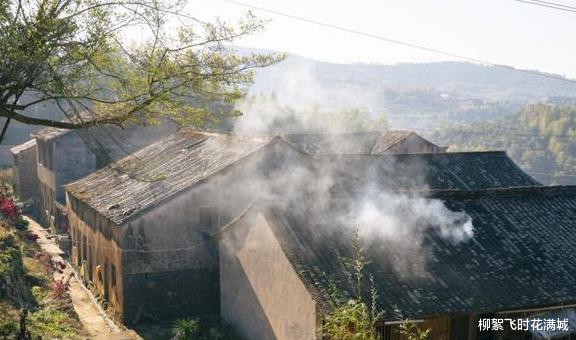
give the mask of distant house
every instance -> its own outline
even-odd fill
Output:
[[[433,153],[446,152],[447,147],[437,145],[425,139],[412,131],[396,130],[390,130],[382,132],[366,132],[325,134],[317,133],[288,134],[282,135],[286,140],[307,153],[314,154],[392,154],[415,153]]]
[[[13,157],[14,166],[13,181],[13,189],[19,200],[24,202],[31,201],[30,204],[36,204],[40,197],[40,189],[37,173],[37,146],[35,140],[31,140],[23,144],[11,148],[10,151]]]
[[[396,155],[314,155],[304,152],[281,136],[264,136],[258,137],[182,130],[129,156],[66,186],[68,215],[73,244],[72,261],[109,302],[109,306],[124,322],[135,323],[149,319],[166,319],[181,316],[218,312],[219,290],[219,266],[216,234],[218,229],[239,216],[249,203],[259,196],[291,195],[306,192],[340,190],[339,186],[396,185],[423,190],[427,188],[472,190],[539,184],[525,174],[503,152]],[[406,166],[418,166],[429,169],[430,185],[416,179],[402,183],[398,178],[406,176]],[[313,177],[329,172],[337,184],[326,185]],[[387,180],[369,181],[372,173],[381,174],[375,178]]]
[[[386,311],[380,330],[384,340],[405,339],[399,333],[397,316],[392,312],[397,307],[404,317],[416,320],[424,328],[431,328],[430,340],[516,339],[557,338],[567,340],[575,329],[574,308],[576,304],[576,217],[576,187],[530,187],[501,189],[429,191],[426,199],[441,199],[450,210],[465,212],[471,217],[475,228],[474,237],[461,243],[450,242],[433,229],[426,229],[424,267],[418,268],[398,250],[398,242],[384,238],[365,241],[365,255],[369,263],[365,270],[374,276],[374,283],[379,295],[377,305]],[[338,220],[339,210],[318,210],[301,200],[289,202],[259,200],[220,232],[220,284],[222,317],[249,339],[314,339],[325,315],[331,312],[336,304],[332,289],[350,296],[356,285],[346,276],[342,256],[354,258],[353,229],[342,220]],[[560,318],[567,317],[569,331],[533,334],[528,331],[512,331],[506,322],[502,331],[479,331],[478,318],[503,319],[536,318]],[[364,282],[363,294],[368,298],[371,284]],[[415,274],[418,269],[425,269],[425,274]]]
[[[175,123],[167,122],[159,126],[144,127],[140,126],[129,126],[124,129],[116,127],[102,127],[77,130],[69,130],[53,128],[45,128],[32,135],[35,139],[37,147],[37,176],[38,176],[43,217],[55,233],[67,233],[64,185],[89,174],[101,168],[112,161],[119,159],[175,131],[178,127]]]

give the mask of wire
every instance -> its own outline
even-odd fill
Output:
[[[219,0],[219,1],[264,12],[288,18],[321,26],[345,32],[400,45],[416,49],[467,61],[475,63],[483,64],[542,77],[566,82],[572,84],[576,84],[576,80],[574,80],[551,74],[516,68],[512,66],[502,64],[498,64],[490,61],[478,58],[470,57],[454,53],[399,40],[386,37],[379,35],[361,31],[343,27],[328,23],[283,12],[271,9],[253,5],[233,0]],[[523,0],[514,0],[517,1],[525,1]]]
[[[576,13],[576,7],[569,6],[550,2],[545,1],[531,0],[515,0],[513,1],[529,4],[538,6],[543,7],[569,12]]]

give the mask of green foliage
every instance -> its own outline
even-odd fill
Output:
[[[0,338],[5,339],[11,338],[17,335],[19,330],[19,328],[18,323],[14,320],[0,320]]]
[[[26,230],[30,222],[21,215],[20,216],[19,215],[14,223],[16,228],[17,229],[21,231]]]
[[[333,291],[333,296],[337,301],[341,301],[329,315],[327,315],[322,326],[320,327],[319,332],[321,338],[331,340],[376,340],[381,338],[377,328],[377,323],[383,318],[383,312],[379,310],[376,302],[378,298],[378,294],[374,284],[373,278],[369,276],[371,286],[370,291],[371,295],[370,300],[370,306],[365,301],[363,284],[365,277],[365,267],[369,263],[364,255],[364,250],[360,243],[358,232],[356,231],[354,240],[355,250],[355,254],[353,258],[342,258],[346,268],[345,271],[354,289],[355,298],[346,300],[336,291]]]
[[[375,326],[375,320],[372,319],[369,309],[364,302],[352,299],[336,308],[326,319],[320,330],[321,337],[325,339],[336,340],[373,340],[380,339],[378,332]]]
[[[0,9],[0,115],[28,124],[46,125],[64,128],[78,128],[96,124],[155,123],[162,117],[170,117],[186,125],[204,126],[215,123],[220,115],[239,113],[230,111],[230,105],[222,105],[219,112],[212,112],[213,103],[229,104],[243,96],[246,87],[252,80],[252,69],[272,64],[282,59],[283,55],[237,55],[224,46],[240,37],[259,32],[264,24],[250,13],[233,25],[221,22],[211,23],[188,18],[179,26],[174,26],[184,5],[182,0],[122,0],[107,2],[92,0],[60,1],[28,1],[6,0]],[[30,114],[34,108],[47,104],[56,106],[69,118],[68,122],[41,119]],[[127,28],[140,28],[143,33],[143,43],[134,44],[126,40]]]
[[[422,330],[414,320],[406,320],[399,325],[400,333],[405,336],[409,340],[427,340],[431,329]]]
[[[526,171],[545,184],[576,184],[576,107],[547,104],[528,105],[515,115],[490,123],[477,124],[465,129],[453,128],[438,133],[432,138],[440,143],[449,144],[452,151],[469,150],[506,150],[510,157]]]
[[[180,319],[175,321],[172,325],[172,333],[176,339],[181,340],[191,340],[196,338],[199,334],[200,329],[199,324],[197,319]]]
[[[319,331],[319,337],[328,340],[377,340],[382,338],[377,326],[384,319],[384,312],[378,306],[379,294],[372,275],[364,273],[369,262],[365,256],[357,228],[354,235],[354,257],[350,258],[343,257],[342,260],[345,266],[345,273],[354,289],[355,297],[337,305],[331,313],[327,315]],[[431,329],[422,330],[415,321],[403,317],[399,310],[395,310],[396,315],[399,320],[404,320],[399,325],[400,333],[405,336],[407,340],[427,340]],[[334,300],[343,301],[342,294],[332,287],[331,294]],[[366,297],[364,285],[367,278],[370,286],[369,293],[369,302]]]
[[[50,305],[29,314],[29,328],[33,335],[40,336],[48,336],[62,338],[70,338],[76,335],[77,328],[75,324],[70,321],[70,316],[65,312],[58,309],[55,305]]]

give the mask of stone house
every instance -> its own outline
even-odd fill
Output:
[[[70,228],[73,242],[72,261],[104,297],[115,314],[125,322],[131,324],[147,320],[166,319],[184,315],[215,314],[218,309],[218,252],[214,236],[217,226],[230,222],[259,192],[273,189],[260,187],[272,173],[285,172],[284,166],[288,163],[306,165],[304,154],[277,137],[247,137],[182,129],[178,132],[137,152],[126,158],[66,186]]]
[[[32,135],[37,145],[37,173],[39,184],[42,216],[55,234],[67,234],[67,220],[66,215],[64,185],[89,174],[107,165],[112,161],[119,159],[173,132],[178,128],[177,124],[167,121],[160,125],[147,127],[131,125],[121,129],[117,127],[96,127],[79,130],[69,130],[54,128],[45,128]]]
[[[452,211],[466,212],[473,221],[474,233],[471,238],[457,243],[447,239],[436,229],[425,229],[419,260],[414,260],[394,238],[378,237],[362,240],[367,261],[366,272],[374,276],[373,287],[367,279],[362,283],[361,294],[369,302],[371,286],[378,290],[377,305],[386,312],[378,327],[384,340],[405,340],[399,331],[399,318],[393,311],[396,307],[404,318],[416,320],[423,329],[431,328],[430,340],[519,339],[574,339],[576,296],[576,245],[573,241],[576,237],[576,187],[548,187],[536,186],[498,189],[464,190],[430,190],[423,196],[428,200],[440,200]],[[342,257],[355,258],[354,230],[339,218],[343,207],[341,203],[319,209],[308,201],[262,200],[256,201],[239,217],[220,231],[220,290],[222,316],[247,339],[314,339],[323,320],[338,304],[333,291],[340,292],[341,302],[355,295],[356,283],[345,273],[350,271],[342,262]],[[501,330],[479,329],[479,319],[536,320],[561,318],[567,320],[567,331],[515,330],[505,320]]]
[[[71,260],[100,292],[116,315],[127,323],[209,313],[218,313],[219,289],[218,271],[219,266],[216,234],[219,228],[233,220],[258,196],[292,195],[319,191],[342,190],[337,187],[360,186],[364,184],[362,173],[378,173],[380,179],[393,178],[397,180],[381,180],[377,184],[388,186],[394,184],[419,189],[426,187],[464,190],[511,186],[539,185],[522,171],[502,152],[417,154],[413,155],[314,155],[304,152],[281,136],[262,136],[258,137],[182,130],[129,156],[66,186],[68,215],[73,245]],[[425,184],[413,178],[403,184],[399,177],[405,177],[405,168],[418,165],[428,169],[434,179]],[[337,185],[321,180],[310,182],[316,175],[330,173]]]
[[[11,148],[10,151],[13,157],[14,166],[13,181],[13,188],[16,195],[20,201],[35,205],[40,197],[40,193],[36,162],[37,146],[35,140],[31,140],[23,144]]]

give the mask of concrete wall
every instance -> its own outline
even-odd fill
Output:
[[[237,223],[223,233],[220,242],[220,270],[221,314],[223,319],[235,326],[243,337],[254,340],[277,339],[284,340],[314,339],[316,334],[317,317],[316,304],[294,270],[265,219],[261,214],[253,219],[253,223]]]
[[[40,190],[36,164],[37,160],[37,146],[35,140],[31,140],[19,146],[12,148],[11,151],[14,161],[14,169],[13,186],[15,193],[21,201],[36,200],[40,198]]]

